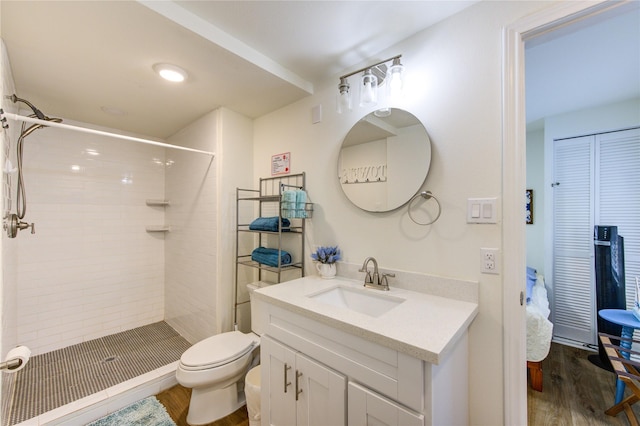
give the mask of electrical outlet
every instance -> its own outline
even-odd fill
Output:
[[[481,248],[481,263],[480,267],[481,269],[481,273],[494,274],[499,274],[499,250],[495,248]]]

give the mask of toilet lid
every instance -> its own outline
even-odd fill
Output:
[[[252,349],[257,343],[257,339],[255,335],[251,334],[244,334],[238,331],[233,331],[212,336],[197,343],[183,353],[180,361],[183,366],[192,368],[197,367],[211,367],[228,363],[237,359]]]

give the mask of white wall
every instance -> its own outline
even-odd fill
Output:
[[[545,251],[544,244],[544,199],[545,189],[544,184],[545,180],[544,155],[544,129],[541,128],[527,132],[526,141],[526,151],[527,171],[526,175],[527,189],[533,189],[533,224],[526,224],[527,256],[527,265],[535,269],[541,274],[545,275],[544,264]]]
[[[43,128],[29,135],[24,141],[24,175],[27,199],[26,221],[35,223],[35,235],[21,230],[16,239],[5,240],[5,249],[18,252],[17,292],[18,342],[29,347],[36,354],[158,321],[163,319],[164,254],[162,237],[145,232],[145,226],[164,222],[164,213],[146,205],[146,198],[162,198],[164,193],[164,150],[157,147],[124,142],[114,139],[55,128]]]
[[[233,327],[233,317],[235,273],[236,237],[235,227],[236,223],[236,188],[257,189],[259,184],[253,175],[253,121],[228,109],[223,108],[219,110],[220,120],[218,131],[218,142],[216,150],[216,161],[218,169],[218,209],[216,217],[218,222],[218,231],[217,235],[219,247],[218,264],[218,291],[216,299],[217,303],[217,332],[230,331]],[[244,271],[239,271],[239,301],[248,300],[245,284],[250,281],[254,281],[255,271],[243,267]],[[239,309],[238,323],[249,324],[250,312],[246,309],[249,305],[243,305],[244,309]],[[248,327],[242,331],[250,331]]]
[[[547,191],[552,181],[553,139],[584,135],[622,129],[640,125],[640,99],[631,99],[626,101],[603,105],[549,117],[542,120],[542,127],[527,132],[527,187],[534,189],[534,224],[526,226],[527,234],[527,264],[537,269],[539,273],[545,274],[545,257],[552,249],[552,206],[551,191]],[[553,281],[549,279],[547,282],[550,287]],[[551,263],[547,260],[547,267],[551,268]],[[550,268],[547,273],[552,273]]]
[[[203,154],[174,150],[167,153],[166,197],[170,204],[166,209],[166,224],[171,225],[171,231],[165,235],[165,320],[186,339],[193,343],[215,334],[217,329],[216,306],[216,292],[218,267],[217,258],[219,251],[216,236],[218,229],[216,218],[218,207],[216,184],[217,163],[213,157]],[[197,120],[168,139],[169,143],[207,151],[216,151],[219,114],[216,110]]]
[[[0,258],[2,262],[2,272],[0,276],[0,314],[1,322],[0,355],[4,361],[6,352],[17,345],[17,251],[6,250],[6,232],[2,232],[0,240]],[[0,40],[1,55],[0,60],[0,101],[5,112],[16,112],[17,108],[4,98],[5,96],[14,93],[15,89],[9,59],[4,42]],[[2,374],[1,379],[0,394],[2,418],[0,420],[4,425],[7,421],[10,403],[10,398],[2,398],[2,395],[11,395],[11,387],[13,383],[13,376]],[[10,141],[16,139],[18,132],[18,126],[14,125],[8,129],[0,132],[2,136],[2,147],[0,155],[0,164],[5,166],[5,160],[10,156],[11,146]],[[9,189],[9,174],[2,173],[2,206],[3,218],[11,202],[11,195]]]
[[[618,130],[634,126],[638,126],[640,122],[640,99],[636,98],[621,102],[571,112],[546,118],[544,127],[545,131],[545,144],[555,139],[578,136]]]
[[[2,248],[2,258],[3,266],[0,281],[0,297],[2,301],[0,312],[2,316],[2,338],[0,344],[0,348],[11,348],[17,345],[17,288],[16,284],[17,268],[17,252],[4,249],[8,239],[4,231],[0,242]],[[0,96],[3,110],[9,112],[17,112],[17,107],[4,97],[14,93],[15,88],[9,60],[4,42],[1,42],[2,56],[0,60],[0,72],[2,76],[0,83]],[[2,151],[0,155],[0,164],[5,165],[5,159],[12,157],[11,142],[16,140],[19,133],[19,125],[12,123],[8,129],[2,132]],[[3,172],[2,177],[3,186],[2,211],[4,217],[11,204],[15,194],[15,187],[12,195],[9,187],[10,175]],[[15,141],[13,145],[13,155],[15,155]],[[0,355],[5,355],[4,351],[0,351]]]
[[[404,207],[391,213],[377,214],[364,212],[348,202],[338,183],[336,167],[341,141],[355,122],[371,110],[358,109],[338,116],[334,111],[338,77],[317,88],[314,95],[259,119],[254,123],[255,133],[254,168],[256,176],[269,176],[269,158],[276,153],[291,151],[292,173],[307,171],[308,193],[315,204],[313,218],[310,222],[308,246],[338,244],[343,249],[345,262],[361,263],[366,256],[374,256],[383,267],[479,281],[480,285],[479,315],[470,327],[471,419],[473,424],[503,424],[502,280],[500,275],[484,275],[479,272],[481,247],[501,247],[502,236],[500,220],[496,225],[470,225],[466,223],[466,204],[469,197],[499,197],[498,206],[500,210],[502,129],[501,122],[502,28],[546,4],[533,2],[480,2],[459,14],[365,61],[361,65],[401,53],[407,72],[404,100],[394,105],[409,110],[423,122],[431,138],[433,150],[430,173],[423,188],[432,191],[442,204],[442,216],[434,225],[422,227],[411,222]],[[323,104],[324,117],[321,123],[311,125],[311,108]],[[312,273],[310,258],[306,260],[307,272]],[[434,328],[438,324],[423,324]]]
[[[166,196],[170,203],[166,210],[166,222],[173,229],[166,236],[165,320],[190,342],[194,343],[212,335],[233,329],[233,297],[235,262],[236,187],[255,188],[252,170],[252,122],[247,118],[223,107],[207,114],[189,125],[168,139],[169,143],[214,152],[216,157],[173,150],[167,154]]]

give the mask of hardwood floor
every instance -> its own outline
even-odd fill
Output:
[[[187,416],[189,401],[191,394],[191,389],[177,385],[160,393],[156,397],[166,408],[168,413],[178,426],[187,426],[186,418]],[[215,422],[207,424],[206,426],[249,426],[246,405],[228,416]]]
[[[595,352],[588,351],[563,345],[552,343],[549,355],[542,363],[543,373],[543,392],[538,392],[528,387],[528,412],[529,426],[564,425],[628,425],[629,423],[623,412],[616,417],[608,416],[603,412],[614,404],[615,388],[615,375],[592,364],[587,357]],[[640,402],[632,407],[636,416],[640,416]]]
[[[529,426],[588,426],[611,425],[629,425],[623,412],[616,417],[607,416],[604,411],[613,405],[615,390],[615,377],[613,373],[604,370],[592,364],[587,358],[592,352],[568,346],[552,343],[549,355],[542,363],[543,373],[543,392],[538,392],[528,387],[528,410]],[[186,418],[191,390],[177,385],[157,395],[158,400],[166,407],[169,414],[178,426],[187,426]],[[230,415],[206,426],[248,426],[248,416],[245,406]],[[632,407],[636,415],[640,418],[640,402]]]

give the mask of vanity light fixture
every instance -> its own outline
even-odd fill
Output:
[[[175,65],[164,63],[160,63],[153,65],[154,71],[160,75],[164,79],[173,82],[181,82],[187,79],[187,75],[186,71],[179,67]]]
[[[337,112],[341,113],[344,111],[351,110],[351,99],[350,86],[348,82],[346,77],[342,77],[340,80],[338,97],[337,102]]]
[[[363,73],[359,86],[360,87],[359,96],[360,94],[359,106],[371,106],[376,105],[378,98],[378,88],[384,84],[388,98],[395,99],[402,92],[404,68],[400,61],[401,55],[396,56],[344,75],[340,77],[340,81],[338,87],[337,112],[340,113],[351,109],[351,89],[348,78],[356,74]],[[391,66],[387,66],[387,62],[392,62]]]

